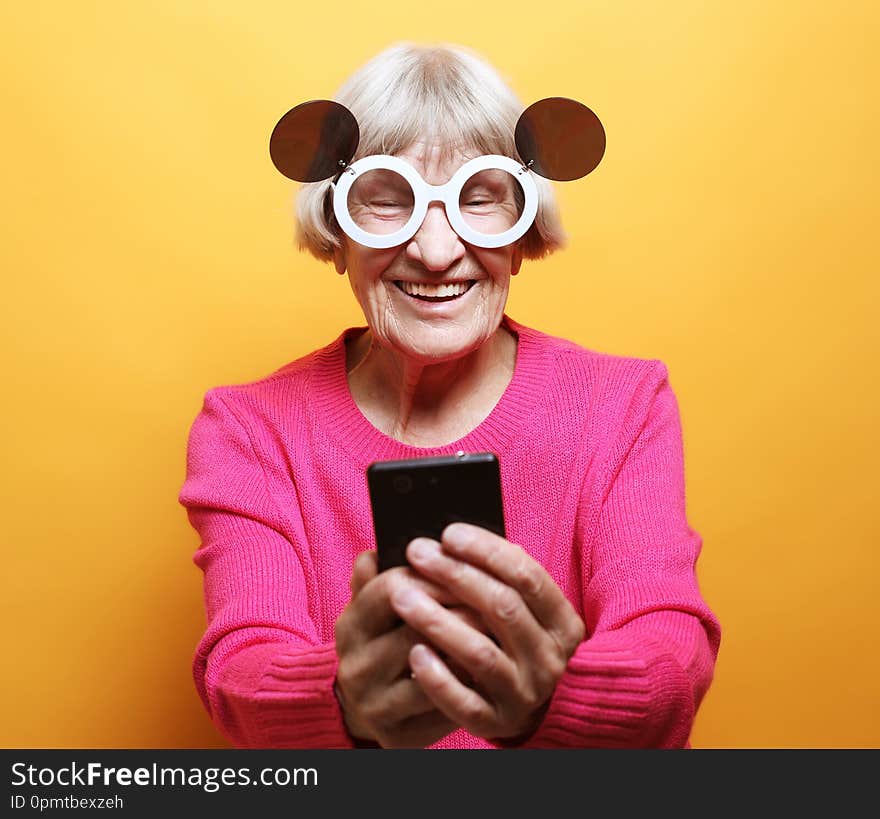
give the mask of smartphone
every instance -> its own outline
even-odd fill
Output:
[[[390,461],[380,461],[370,464],[366,471],[378,557],[379,571],[406,564],[405,547],[413,539],[422,535],[439,541],[446,524],[459,521],[475,524],[506,537],[502,497],[499,460],[493,452],[465,453],[460,451],[452,455]]]

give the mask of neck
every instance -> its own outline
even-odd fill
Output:
[[[426,363],[410,359],[375,342],[370,329],[351,342],[347,352],[348,381],[352,395],[361,412],[376,426],[390,436],[402,441],[456,440],[478,425],[489,414],[512,379],[516,358],[517,342],[515,335],[502,324],[487,341],[474,350],[456,359],[434,363]]]

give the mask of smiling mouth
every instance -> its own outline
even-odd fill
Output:
[[[416,285],[396,279],[393,284],[403,293],[413,299],[426,302],[449,302],[460,298],[468,292],[475,284],[477,280],[468,280],[467,282],[436,286],[432,285]]]

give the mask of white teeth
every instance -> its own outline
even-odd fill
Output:
[[[458,296],[469,290],[470,282],[453,283],[441,285],[417,284],[401,281],[397,283],[409,295],[437,297]]]

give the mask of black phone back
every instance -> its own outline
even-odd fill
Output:
[[[494,453],[458,453],[454,455],[391,461],[373,462],[366,470],[380,570],[406,564],[405,547],[414,537],[425,536],[439,541],[443,530],[449,523],[462,521],[475,524],[506,537],[503,509],[499,461]]]

